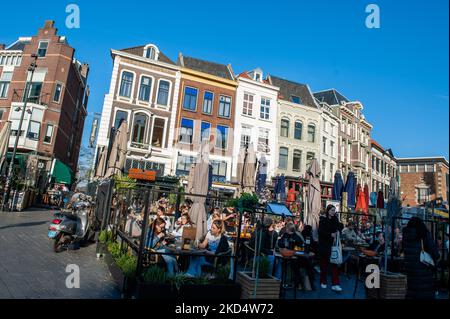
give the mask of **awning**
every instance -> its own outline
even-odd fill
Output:
[[[16,153],[14,162],[15,166],[19,166],[22,172],[25,173],[26,167],[27,155],[25,154],[18,154]],[[4,166],[4,172],[7,172],[7,168],[10,162],[12,157],[12,153],[8,152],[6,156],[6,158],[8,162],[8,164],[5,163],[3,166]]]
[[[54,167],[52,173],[52,177],[54,177],[56,183],[61,183],[70,185],[73,181],[73,173],[71,169],[66,165],[56,158],[55,161]]]
[[[268,213],[275,215],[284,216],[293,216],[293,215],[285,205],[279,204],[269,204],[268,203],[267,208]]]

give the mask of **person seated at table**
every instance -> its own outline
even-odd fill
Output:
[[[355,224],[354,222],[350,222],[342,231],[342,236],[345,241],[355,243],[361,239],[357,234],[355,230]]]
[[[377,254],[384,252],[385,248],[385,243],[383,233],[379,231],[379,232],[376,233],[376,239],[369,245],[368,249],[377,252]]]
[[[149,226],[146,238],[146,248],[158,252],[168,252],[164,247],[167,243],[164,238],[165,238],[165,222],[162,218],[158,217],[152,222],[153,223]],[[163,259],[167,267],[167,270],[170,275],[174,275],[175,272],[178,271],[178,266],[177,261],[175,257],[170,255],[160,255]]]
[[[182,215],[185,214],[189,214],[189,208],[184,204],[182,204],[179,209],[180,216],[175,223],[176,224],[175,227],[181,225]]]
[[[165,221],[165,229],[168,230],[170,229],[171,225],[171,223],[169,217],[165,215],[166,210],[165,209],[163,206],[159,206],[157,210],[157,216]]]
[[[305,241],[305,252],[311,252],[317,255],[317,243],[313,238],[313,229],[311,225],[305,225],[303,226],[303,230],[301,233]]]
[[[219,208],[215,208],[212,214],[211,213],[207,221],[207,230],[210,231],[211,229],[212,223],[216,220],[221,220],[221,215],[220,210]]]
[[[212,222],[211,230],[207,234],[203,241],[198,244],[198,249],[205,249],[213,255],[227,252],[229,250],[229,246],[227,238],[224,234],[225,230],[224,223],[220,220],[216,220]],[[201,266],[206,265],[212,266],[214,261],[215,256],[191,256],[188,271],[187,269],[186,275],[192,277],[199,277],[201,274]],[[219,260],[220,264],[225,264],[228,259],[224,258]]]
[[[285,233],[286,229],[286,225],[292,223],[293,223],[293,219],[291,217],[287,217],[283,222],[283,225],[279,232],[279,236],[281,236]]]
[[[285,232],[278,241],[278,247],[293,250],[297,247],[305,247],[305,240],[301,233],[297,232],[294,224],[291,222],[286,224]],[[304,268],[308,277],[310,284],[312,290],[315,290],[314,279],[314,274],[312,262],[309,258],[298,258],[291,264],[296,275],[295,276],[296,280],[295,284],[298,285],[299,281],[302,283],[302,289],[305,290],[305,282],[304,278],[300,274],[300,269]]]
[[[258,241],[261,240],[261,248],[260,252],[268,258],[269,262],[269,268],[272,274],[273,273],[274,267],[275,256],[274,255],[274,249],[276,245],[278,238],[278,233],[274,230],[273,220],[269,217],[266,216],[263,221],[261,238],[259,238],[259,232],[257,228],[252,234],[249,242],[249,246],[255,250],[256,237],[258,236]],[[275,270],[275,277],[280,279],[281,275],[281,267],[277,266]]]
[[[173,232],[172,233],[173,236],[178,237],[182,237],[183,233],[183,229],[188,227],[192,227],[192,225],[189,214],[185,213],[180,217],[181,219],[181,224],[176,226]]]
[[[233,232],[235,229],[234,225],[236,221],[236,214],[233,207],[229,206],[231,207],[227,207],[222,211],[222,215],[221,218],[223,221],[225,225],[225,230],[228,232]]]

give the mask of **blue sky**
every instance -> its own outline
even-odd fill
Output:
[[[176,61],[178,52],[203,59],[232,64],[235,74],[259,66],[267,73],[309,84],[313,92],[334,87],[347,97],[363,102],[366,118],[374,125],[373,138],[386,148],[392,148],[396,156],[449,156],[449,83],[448,0],[418,1],[390,0],[280,1],[193,1],[146,1],[106,2],[102,5],[96,1],[58,1],[40,2],[38,6],[33,2],[22,1],[20,11],[16,3],[9,1],[2,3],[2,12],[9,12],[0,19],[0,42],[10,44],[20,36],[33,35],[46,19],[55,20],[60,34],[67,36],[70,44],[76,48],[76,58],[89,63],[91,67],[89,82],[91,89],[89,112],[101,112],[104,94],[108,91],[112,67],[109,50],[154,43],[169,57]],[[381,29],[365,28],[366,6],[371,3],[378,4],[381,16]],[[80,29],[67,29],[65,25],[66,14],[65,9],[68,3],[76,3],[80,9]],[[92,115],[86,120],[83,144],[87,143],[92,121]]]

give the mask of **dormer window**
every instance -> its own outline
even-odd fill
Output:
[[[259,73],[255,73],[255,81],[261,82],[261,74]]]
[[[301,100],[300,97],[293,95],[291,95],[290,98],[291,102],[298,104],[301,104]]]
[[[154,60],[158,60],[159,52],[159,50],[156,46],[152,45],[146,45],[144,49],[144,57]]]

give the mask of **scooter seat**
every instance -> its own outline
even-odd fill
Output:
[[[62,215],[67,218],[71,220],[76,221],[78,220],[78,216],[73,214],[67,213],[63,213]]]

